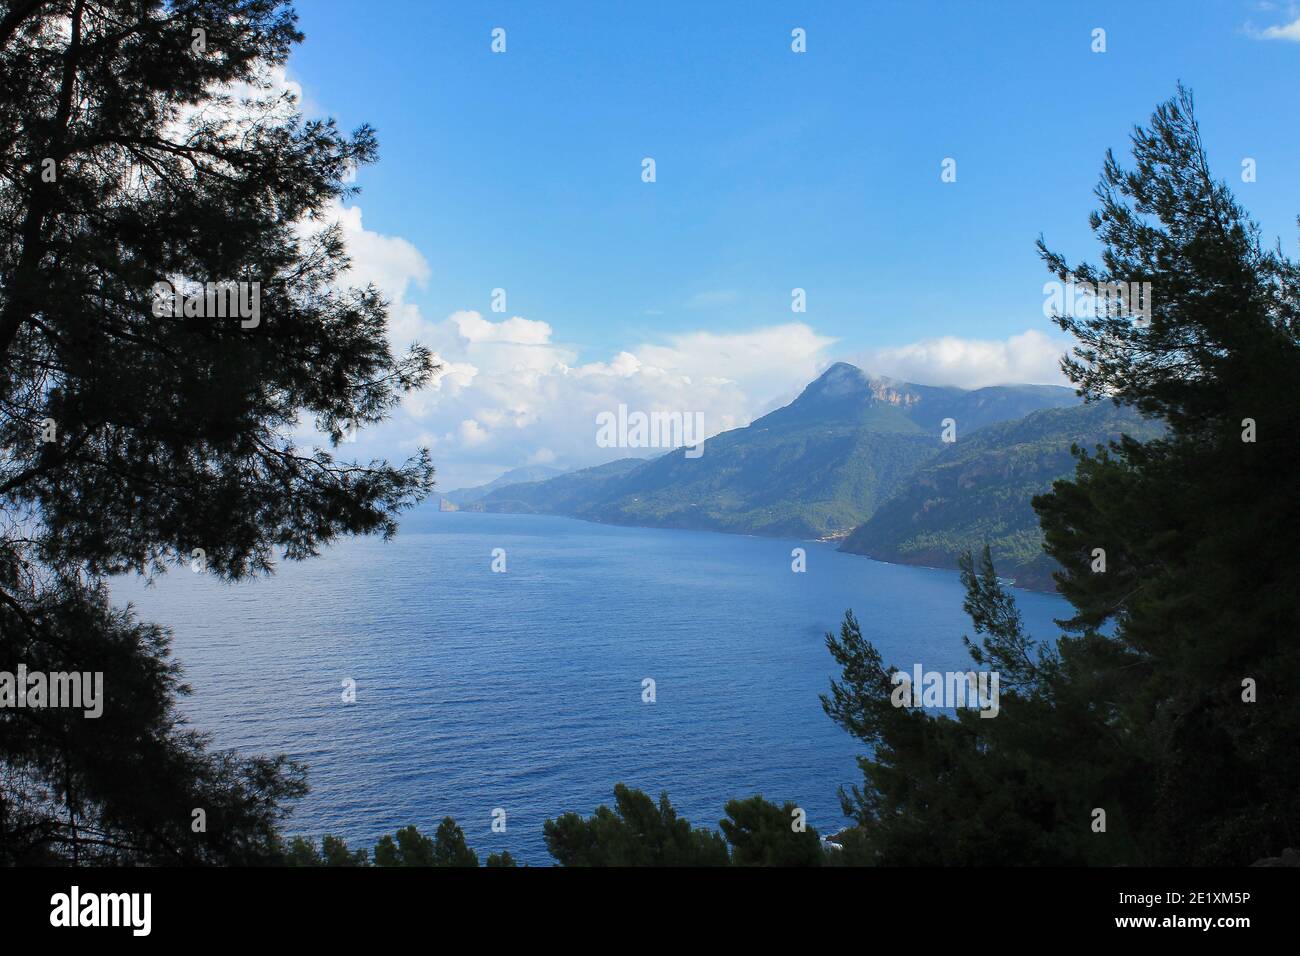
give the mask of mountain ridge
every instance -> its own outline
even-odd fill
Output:
[[[542,465],[526,465],[508,470],[493,480],[482,485],[465,487],[442,493],[438,497],[461,507],[478,500],[491,492],[510,485],[545,480],[567,474],[566,470]]]
[[[906,482],[947,446],[941,438],[947,418],[955,422],[958,443],[989,425],[1017,420],[1035,411],[1079,405],[1072,390],[1055,386],[1007,385],[973,389],[920,385],[870,374],[846,362],[829,366],[790,403],[740,427],[707,439],[703,456],[688,459],[682,447],[651,458],[626,458],[539,481],[516,483],[490,490],[465,506],[471,510],[565,515],[608,523],[809,538],[848,536],[902,489]]]
[[[1104,402],[1067,408],[1038,410],[1022,419],[991,425],[972,434],[967,441],[953,444],[918,469],[903,488],[844,539],[838,550],[896,563],[955,569],[963,551],[977,552],[988,543],[998,572],[1023,587],[1053,591],[1055,563],[1042,549],[1042,535],[1031,498],[1050,490],[1053,481],[1073,475],[1075,461],[1070,448],[1076,444],[1090,451],[1126,434],[1144,441],[1158,436],[1163,429],[1134,410]]]

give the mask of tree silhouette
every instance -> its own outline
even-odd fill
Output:
[[[426,348],[395,357],[387,340],[387,305],[375,289],[346,287],[347,258],[340,230],[327,219],[355,169],[376,159],[376,139],[368,126],[346,136],[330,121],[307,120],[271,80],[300,36],[292,10],[279,0],[14,0],[0,16],[0,210],[6,237],[0,251],[0,670],[104,672],[105,709],[98,720],[67,710],[0,708],[0,859],[11,861],[252,861],[279,852],[275,828],[284,800],[303,791],[301,769],[283,759],[216,754],[178,721],[173,704],[183,687],[164,631],[111,606],[102,581],[113,572],[155,573],[191,562],[226,580],[271,571],[277,556],[302,560],[339,535],[395,532],[395,516],[430,490],[433,471],[426,451],[400,466],[340,461],[326,448],[298,449],[291,435],[310,422],[336,446],[350,429],[381,421],[406,391],[424,385],[437,368]],[[182,293],[169,303],[159,288]]]
[[[850,614],[828,645],[843,673],[822,703],[830,716],[872,748],[861,760],[865,784],[844,795],[844,808],[858,819],[855,854],[872,863],[1244,864],[1294,844],[1300,823],[1300,704],[1290,689],[1300,683],[1299,559],[1288,531],[1300,521],[1296,428],[1300,418],[1300,267],[1259,240],[1259,230],[1210,171],[1189,92],[1181,87],[1132,138],[1135,169],[1127,171],[1108,153],[1091,223],[1103,246],[1101,266],[1071,266],[1040,242],[1042,258],[1063,283],[1150,283],[1149,317],[1111,301],[1098,310],[1066,311],[1056,321],[1078,341],[1062,367],[1088,401],[1116,401],[1156,417],[1169,427],[1146,443],[1127,437],[1093,453],[1078,449],[1075,475],[1034,500],[1062,593],[1074,607],[1063,636],[1051,646],[1036,646],[1023,632],[1014,600],[999,581],[989,556],[963,563],[967,610],[983,639],[967,645],[976,663],[1002,674],[1001,710],[994,720],[963,709],[954,719],[890,705],[891,673]]]
[[[600,805],[589,819],[572,812],[544,821],[543,832],[548,852],[564,867],[644,866],[724,866],[729,864],[727,845],[720,835],[704,828],[693,828],[689,821],[678,816],[665,791],[657,804],[645,793],[620,783],[614,786],[615,808]]]

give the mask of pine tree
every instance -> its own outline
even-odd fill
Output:
[[[366,126],[347,136],[330,121],[304,120],[291,96],[276,92],[269,79],[301,37],[291,10],[278,0],[51,0],[8,4],[0,20],[0,210],[10,239],[0,247],[0,630],[0,670],[104,672],[105,709],[98,721],[56,710],[0,709],[0,860],[12,862],[248,862],[275,856],[283,803],[305,789],[301,769],[285,760],[218,753],[180,723],[173,704],[183,688],[166,632],[112,607],[102,584],[107,575],[195,564],[227,580],[271,571],[276,558],[305,559],[342,534],[395,532],[395,514],[427,493],[433,479],[427,452],[398,467],[338,461],[328,449],[299,450],[288,437],[299,422],[312,422],[336,444],[348,430],[381,420],[407,390],[428,382],[435,363],[423,347],[396,358],[387,343],[387,306],[374,288],[353,289],[342,282],[348,261],[339,229],[321,227],[355,169],[376,159],[376,138]],[[204,294],[166,298],[160,290],[194,290]]]
[[[720,828],[731,847],[731,861],[734,866],[820,866],[823,860],[820,836],[813,827],[798,827],[801,810],[792,801],[779,806],[758,795],[749,798],[729,800],[725,808],[727,817],[720,821]]]
[[[1167,436],[1141,444],[1131,441],[1080,460],[1076,477],[1036,501],[1050,554],[1061,563],[1060,588],[1077,610],[1070,625],[1085,670],[1104,688],[1114,731],[1135,754],[1150,785],[1131,814],[1146,858],[1162,862],[1241,863],[1277,853],[1300,833],[1300,758],[1293,743],[1300,728],[1300,705],[1288,689],[1297,686],[1300,559],[1287,532],[1300,521],[1296,428],[1300,425],[1300,266],[1260,240],[1259,229],[1210,170],[1189,91],[1181,87],[1133,137],[1134,169],[1127,171],[1108,155],[1092,223],[1104,246],[1101,266],[1071,266],[1039,244],[1052,271],[1097,282],[1141,279],[1152,283],[1150,324],[1133,322],[1122,315],[1061,316],[1057,323],[1079,341],[1064,368],[1088,400],[1128,403],[1169,423]],[[1107,571],[1095,574],[1088,559],[1094,548],[1106,550]]]
[[[657,805],[647,794],[620,783],[615,785],[615,808],[601,805],[589,819],[570,812],[544,822],[544,837],[548,851],[562,866],[725,866],[729,861],[726,844],[719,834],[703,828],[693,828],[688,820],[680,817],[664,792]]]
[[[891,673],[850,614],[828,645],[843,673],[822,702],[829,715],[872,749],[861,761],[865,784],[844,795],[845,809],[859,820],[856,853],[874,863],[1018,863],[1243,864],[1293,844],[1300,821],[1300,705],[1289,691],[1299,681],[1300,562],[1287,532],[1300,518],[1295,429],[1300,419],[1300,268],[1260,242],[1259,231],[1209,168],[1189,92],[1181,87],[1132,138],[1135,169],[1127,171],[1108,153],[1091,223],[1103,245],[1101,266],[1071,265],[1039,243],[1045,262],[1063,283],[1150,283],[1149,316],[1114,298],[1094,313],[1066,311],[1056,321],[1078,341],[1062,367],[1086,399],[1130,405],[1167,425],[1162,435],[1142,443],[1127,437],[1093,453],[1079,448],[1076,475],[1035,500],[1048,552],[1063,568],[1056,579],[1074,611],[1054,645],[1035,646],[988,556],[963,563],[967,610],[983,640],[966,642],[975,663],[1002,673],[1001,711],[994,720],[963,710],[953,719],[890,704]]]
[[[477,854],[467,846],[465,835],[460,826],[450,817],[444,817],[435,833],[433,849],[433,865],[447,867],[478,867],[479,863]]]

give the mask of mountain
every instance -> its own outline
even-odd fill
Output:
[[[1162,428],[1132,410],[1105,403],[1037,411],[1019,420],[990,425],[946,447],[917,471],[901,488],[842,543],[840,550],[896,563],[956,568],[958,555],[967,549],[976,552],[989,542],[998,572],[1025,587],[1052,589],[1054,564],[1042,551],[1042,538],[1031,497],[1049,490],[1054,480],[1074,474],[1073,443],[1091,449],[1124,433],[1145,441],[1158,436]]]
[[[593,500],[599,500],[609,486],[647,463],[643,458],[625,458],[604,464],[563,474],[546,480],[513,484],[493,491],[471,504],[469,510],[480,510],[493,512],[554,514],[578,516]]]
[[[918,432],[939,437],[944,419],[954,419],[959,437],[992,423],[1017,419],[1042,408],[1074,406],[1079,401],[1071,389],[1058,386],[1034,385],[1001,385],[969,390],[948,386],[922,386],[883,377],[872,377],[855,366],[842,362],[832,365],[792,403],[758,420],[770,426],[833,422],[859,425],[875,431]]]
[[[866,519],[927,461],[945,447],[940,437],[944,418],[955,420],[959,438],[982,427],[1042,409],[1078,404],[1071,390],[1048,386],[999,386],[975,390],[923,386],[870,376],[851,364],[837,362],[810,384],[794,402],[749,424],[706,440],[702,457],[689,459],[682,448],[649,460],[627,459],[543,481],[490,491],[476,504],[486,511],[532,511],[570,515],[603,522],[804,537],[844,534]]]
[[[915,433],[874,432],[866,428],[828,424],[804,427],[765,425],[762,419],[749,426],[708,439],[702,458],[688,459],[680,449],[646,463],[607,488],[601,499],[589,502],[578,515],[604,522],[802,537],[818,537],[849,529],[882,502],[902,480],[940,447],[939,437]]]
[[[541,481],[564,474],[564,470],[547,466],[533,465],[511,469],[492,481],[483,485],[449,491],[440,496],[461,508],[470,503],[476,501],[493,491],[507,486],[521,483]]]
[[[956,568],[958,554],[990,544],[999,571],[1023,586],[1049,589],[1054,586],[1031,499],[1074,471],[1073,443],[1090,448],[1126,433],[1144,441],[1161,433],[1160,426],[1108,403],[1083,406],[1071,390],[1053,386],[1009,385],[970,390],[920,385],[869,375],[851,364],[837,363],[808,385],[795,401],[743,427],[707,439],[701,458],[687,458],[682,448],[651,458],[629,458],[555,476],[518,469],[481,488],[462,490],[465,509],[503,512],[559,514],[612,523],[798,537],[847,535],[840,550],[898,563]],[[955,423],[956,442],[940,440],[946,418]]]

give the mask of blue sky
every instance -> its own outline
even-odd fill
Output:
[[[1033,247],[1039,233],[1073,259],[1094,256],[1086,215],[1106,148],[1125,153],[1128,132],[1182,81],[1193,88],[1213,164],[1271,236],[1293,251],[1300,200],[1300,127],[1296,109],[1300,47],[1300,9],[1236,0],[1121,3],[789,3],[471,3],[302,0],[298,10],[307,39],[288,64],[309,113],[334,115],[346,129],[367,121],[379,131],[380,162],[361,172],[352,212],[374,243],[358,256],[358,273],[374,277],[460,374],[372,439],[389,445],[429,438],[450,487],[531,460],[569,466],[595,461],[584,417],[564,422],[564,409],[621,398],[608,384],[574,401],[570,388],[577,379],[636,379],[632,400],[695,403],[722,424],[737,425],[785,399],[831,358],[852,358],[886,372],[976,385],[1005,374],[1050,381],[1039,338],[1057,334],[1042,315],[1044,272]],[[946,355],[915,345],[946,338],[1002,345]],[[519,409],[487,380],[524,369]],[[698,392],[703,377],[731,381],[733,395]],[[694,383],[657,391],[645,371]],[[779,356],[789,340],[789,369],[753,357],[759,351]],[[790,312],[794,287],[807,289],[807,313]],[[1242,158],[1257,160],[1257,182],[1240,182]],[[791,29],[806,29],[807,53],[791,52]],[[507,313],[490,311],[492,289],[506,289]],[[491,53],[491,30],[505,29],[507,53]],[[657,182],[641,182],[642,158],[655,158]],[[941,182],[941,162],[956,159],[957,182]],[[1106,30],[1106,53],[1091,52],[1093,28]],[[548,390],[547,361],[565,370]],[[564,429],[581,432],[586,441],[561,442]]]

